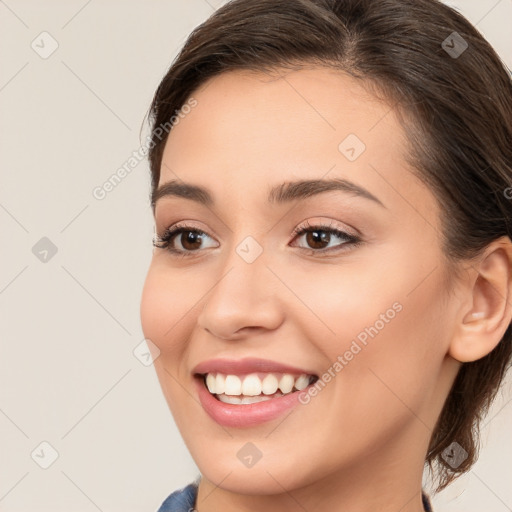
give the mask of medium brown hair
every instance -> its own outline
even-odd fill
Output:
[[[512,183],[512,86],[510,73],[487,41],[462,15],[436,0],[234,0],[224,5],[192,32],[157,89],[150,110],[152,148],[149,152],[153,197],[159,182],[162,156],[168,133],[163,136],[157,128],[166,124],[200,85],[219,74],[233,70],[265,71],[295,69],[312,64],[337,69],[357,79],[387,100],[399,115],[408,139],[408,158],[418,176],[433,192],[441,208],[443,253],[457,274],[457,261],[476,256],[496,238],[512,235],[512,206],[505,192]],[[480,421],[494,399],[511,360],[512,332],[510,324],[498,346],[482,359],[462,365],[432,434],[426,460],[431,470],[438,469],[438,492],[461,474],[469,470],[477,459]],[[468,456],[456,469],[446,462],[443,452],[455,441],[467,452]],[[459,49],[459,54],[450,54],[450,48]]]

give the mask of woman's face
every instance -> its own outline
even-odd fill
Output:
[[[161,351],[154,364],[166,399],[178,427],[204,478],[228,490],[244,493],[277,494],[337,477],[354,484],[363,474],[366,482],[376,472],[392,475],[400,468],[401,478],[419,477],[432,430],[457,369],[447,354],[457,303],[447,292],[446,266],[440,248],[440,216],[434,196],[412,173],[405,160],[405,137],[391,107],[375,99],[353,79],[328,69],[313,68],[270,79],[268,75],[235,71],[213,78],[192,95],[196,102],[172,129],[164,150],[159,187],[172,183],[179,186],[159,195],[155,209],[156,232],[160,235],[177,224],[185,230],[171,238],[167,248],[155,248],[143,292],[141,314],[144,335]],[[295,381],[302,373],[320,378],[315,386],[253,404],[225,404],[210,394],[197,373],[210,373],[209,381],[221,386],[224,374],[229,397],[238,396],[247,374],[258,373],[244,388],[248,395],[262,385],[268,397],[276,385],[306,386],[309,380]],[[210,202],[201,194],[185,193],[184,184],[206,189]],[[276,365],[254,364],[248,358],[262,359]],[[218,360],[249,363],[222,366]],[[311,180],[310,186],[296,184]]]

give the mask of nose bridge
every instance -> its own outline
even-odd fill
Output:
[[[219,263],[219,282],[212,294],[218,292],[221,296],[228,292],[226,298],[229,299],[229,295],[238,294],[241,299],[261,298],[266,295],[265,290],[269,288],[263,284],[269,282],[267,274],[271,274],[267,267],[268,259],[268,247],[265,251],[264,233],[252,236],[246,225],[245,230],[240,229],[233,232],[233,241],[224,257],[223,264]],[[252,294],[248,295],[251,290]]]
[[[253,236],[247,236],[234,246],[219,269],[217,278],[204,298],[204,304],[198,319],[198,323],[209,332],[222,338],[229,338],[244,327],[261,327],[272,329],[279,325],[281,313],[279,309],[277,298],[271,285],[272,274],[267,267],[267,258],[262,245]]]

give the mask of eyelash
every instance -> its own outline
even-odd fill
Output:
[[[202,230],[183,224],[177,224],[174,226],[166,229],[162,235],[155,234],[153,241],[153,245],[158,248],[165,249],[170,252],[173,256],[180,257],[189,257],[196,253],[200,252],[200,250],[188,251],[186,250],[176,249],[170,245],[175,237],[185,232],[191,232],[201,236],[210,236]],[[307,222],[305,226],[295,228],[291,235],[294,239],[310,232],[319,231],[334,235],[346,241],[338,246],[344,247],[348,246],[355,247],[359,246],[364,241],[359,237],[332,227],[332,224],[319,224],[311,225]],[[301,247],[300,249],[311,254],[325,253],[334,251],[339,252],[349,250],[347,249],[332,248],[322,249],[309,249]]]

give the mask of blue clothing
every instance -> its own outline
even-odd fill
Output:
[[[184,487],[175,491],[169,495],[161,505],[157,512],[195,512],[195,504],[197,496],[198,485],[200,478],[199,476],[194,482]]]
[[[180,489],[175,491],[167,497],[160,507],[157,512],[195,512],[195,504],[197,496],[198,485],[200,477],[192,483]],[[422,496],[423,504],[425,512],[433,512],[431,506],[428,496],[423,492]]]

